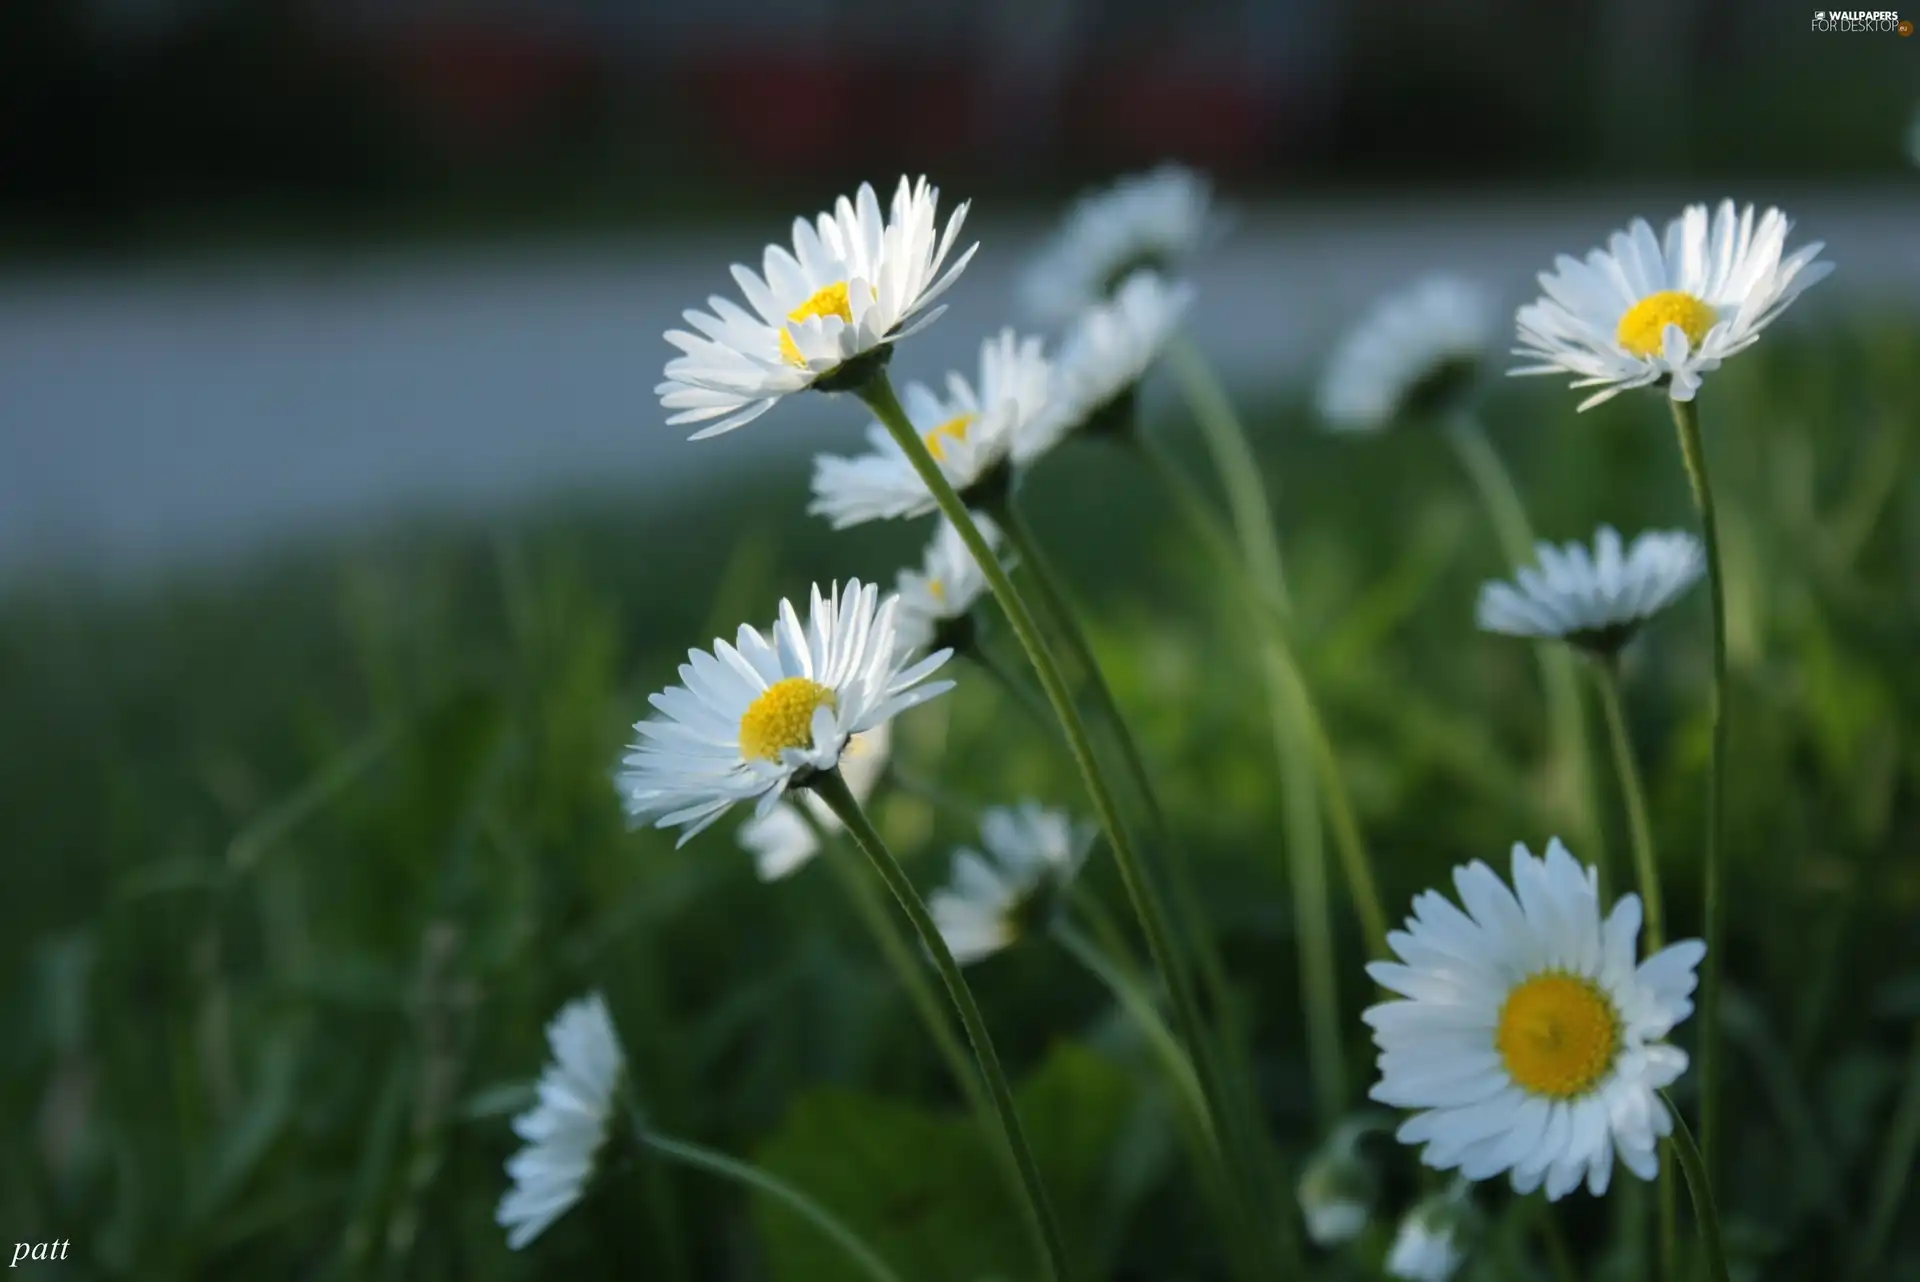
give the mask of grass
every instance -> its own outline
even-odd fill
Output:
[[[833,533],[804,517],[805,476],[785,469],[646,512],[603,494],[497,523],[382,530],[219,577],[188,575],[132,590],[22,584],[0,606],[0,832],[6,835],[0,1097],[15,1125],[0,1168],[0,1219],[14,1238],[71,1238],[71,1278],[809,1278],[841,1275],[841,1263],[794,1218],[709,1178],[621,1157],[588,1202],[518,1256],[490,1221],[549,1016],[589,986],[606,990],[650,1116],[663,1130],[767,1163],[867,1233],[914,1278],[1024,1277],[1032,1256],[951,1083],[830,875],[762,887],[725,826],[686,847],[625,827],[608,777],[632,723],[684,653],[820,578],[882,576],[916,554],[922,526]],[[1912,327],[1879,319],[1851,331],[1773,341],[1710,380],[1701,406],[1729,544],[1735,753],[1730,794],[1729,1133],[1719,1198],[1733,1253],[1753,1277],[1920,1277],[1920,1215],[1903,1184],[1920,1120],[1920,715],[1920,379]],[[1494,539],[1440,439],[1326,440],[1285,400],[1254,417],[1306,632],[1303,648],[1395,913],[1455,864],[1555,835],[1537,672],[1527,649],[1473,631],[1473,590],[1502,569]],[[1032,487],[1033,522],[1091,612],[1093,639],[1154,765],[1251,1018],[1267,1122],[1296,1163],[1315,1143],[1270,739],[1256,707],[1257,659],[1208,564],[1130,461],[1091,446],[1051,461]],[[970,972],[1018,1089],[1068,1233],[1091,1278],[1218,1277],[1221,1263],[1144,1048],[1101,990],[1058,950],[1036,940]],[[1576,418],[1560,388],[1499,386],[1488,417],[1544,537],[1588,537],[1594,524],[1692,526],[1688,497],[1663,407],[1647,397]],[[1675,937],[1699,932],[1698,854],[1707,748],[1704,592],[1656,625],[1628,656],[1626,712],[1646,773]],[[901,723],[904,764],[953,800],[1079,799],[1068,764],[985,682],[964,673],[960,690]],[[937,883],[965,816],[899,788],[880,803],[879,821],[923,888]],[[1489,1185],[1477,1192],[1489,1226],[1468,1277],[1550,1277],[1530,1206]],[[1615,1218],[1629,1200],[1580,1195],[1555,1212],[1588,1278],[1644,1277]],[[1343,904],[1341,985],[1353,1106],[1371,1079],[1359,934]],[[1411,1154],[1381,1144],[1393,1211],[1420,1186]],[[1604,797],[1615,885],[1629,874],[1624,819]],[[1349,1257],[1316,1257],[1319,1277],[1370,1276]],[[1192,436],[1177,416],[1157,424],[1184,451]],[[1117,903],[1111,865],[1088,874]]]

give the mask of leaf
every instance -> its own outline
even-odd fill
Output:
[[[978,1282],[981,1278],[1034,1279],[1041,1273],[1024,1211],[976,1121],[836,1089],[813,1092],[795,1103],[783,1127],[760,1148],[758,1163],[804,1190],[850,1226],[903,1274],[920,1282]],[[1135,1179],[1124,1186],[1112,1178],[1119,1143],[1143,1099],[1123,1072],[1083,1047],[1062,1043],[1016,1093],[1019,1111],[1077,1271],[1085,1277],[1104,1274],[1130,1207],[1144,1187]],[[754,1208],[771,1276],[783,1282],[844,1282],[850,1268],[842,1253],[810,1224],[779,1205],[763,1200]]]

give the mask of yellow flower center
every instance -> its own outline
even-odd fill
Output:
[[[947,590],[943,581],[938,578],[929,578],[927,582],[928,591],[935,601],[944,604],[947,599]]]
[[[924,442],[930,454],[935,460],[944,462],[947,441],[958,443],[965,441],[967,432],[978,416],[968,413],[963,413],[943,423],[923,435]]]
[[[819,707],[836,707],[836,696],[831,688],[804,677],[789,677],[776,682],[755,699],[742,716],[739,730],[740,746],[743,757],[777,762],[784,750],[812,746],[812,717]]]
[[[1678,324],[1687,337],[1691,348],[1698,348],[1717,319],[1716,310],[1698,298],[1682,291],[1662,291],[1643,298],[1625,313],[1617,328],[1617,341],[1629,352],[1641,357],[1653,357],[1663,350],[1663,336],[1668,324]]]
[[[853,319],[851,311],[848,284],[843,281],[823,287],[790,313],[788,319],[792,322],[801,322],[814,317],[836,316],[851,325]],[[779,338],[780,351],[789,364],[805,367],[806,361],[788,331],[782,328]]]
[[[1562,973],[1545,973],[1524,981],[1508,995],[1499,1018],[1494,1042],[1510,1075],[1519,1086],[1537,1095],[1568,1100],[1585,1094],[1598,1084],[1611,1068],[1619,1046],[1619,1019],[1610,998],[1592,980]]]

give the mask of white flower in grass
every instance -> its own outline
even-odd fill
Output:
[[[929,910],[948,948],[962,966],[985,958],[1015,942],[1050,905],[1048,900],[1068,885],[1084,859],[1093,832],[1074,822],[1067,813],[1029,801],[1016,808],[992,808],[981,816],[980,834],[985,853],[964,847],[955,853],[950,884],[929,897]]]
[[[1538,276],[1546,296],[1517,310],[1519,345],[1512,353],[1537,362],[1511,370],[1514,375],[1566,373],[1576,376],[1572,388],[1600,387],[1577,407],[1584,411],[1627,389],[1665,383],[1673,400],[1693,400],[1703,375],[1756,342],[1760,334],[1801,292],[1831,272],[1832,263],[1815,261],[1824,244],[1816,241],[1782,257],[1791,220],[1771,207],[1756,221],[1751,204],[1739,213],[1729,199],[1711,217],[1705,205],[1690,206],[1667,226],[1663,246],[1644,219],[1613,235],[1607,248],[1590,250],[1584,263],[1563,254],[1556,259],[1556,271]]]
[[[1414,1282],[1447,1282],[1465,1260],[1464,1243],[1472,1213],[1464,1186],[1457,1185],[1452,1191],[1423,1198],[1403,1217],[1385,1263],[1389,1276]]]
[[[901,570],[896,584],[900,603],[895,627],[900,645],[909,654],[932,647],[944,637],[958,637],[954,629],[964,628],[976,603],[988,590],[987,576],[955,526],[943,519],[925,553],[922,568]],[[973,518],[990,548],[998,552],[1003,538],[998,527],[985,515],[973,514]]]
[[[1334,351],[1318,391],[1318,409],[1331,428],[1375,432],[1399,421],[1445,410],[1473,381],[1494,337],[1496,318],[1493,296],[1478,284],[1455,276],[1432,275],[1379,303],[1349,332]]]
[[[819,852],[819,838],[799,808],[803,806],[822,832],[835,833],[842,826],[837,816],[812,792],[786,797],[764,816],[750,818],[739,828],[739,843],[754,855],[757,873],[762,881],[780,880],[795,873]],[[885,773],[890,747],[890,723],[882,723],[870,730],[850,737],[841,755],[841,772],[855,799],[865,805]]]
[[[1141,270],[1128,277],[1112,298],[1085,311],[1065,338],[1055,361],[1053,386],[1047,407],[1013,440],[1013,462],[1023,466],[1045,454],[1076,430],[1123,433],[1132,430],[1136,387],[1173,338],[1195,294],[1186,282],[1170,283],[1154,271]]]
[[[1703,546],[1690,534],[1680,531],[1642,532],[1625,551],[1618,531],[1604,525],[1597,533],[1592,553],[1576,541],[1558,549],[1544,542],[1537,545],[1538,566],[1518,569],[1514,583],[1490,582],[1482,586],[1476,615],[1481,629],[1507,635],[1563,639],[1583,649],[1602,654],[1616,653],[1642,625],[1679,598],[1704,576],[1706,565]]]
[[[1393,1107],[1421,1110],[1397,1130],[1402,1143],[1424,1145],[1424,1163],[1478,1181],[1509,1171],[1514,1190],[1559,1199],[1583,1182],[1596,1197],[1609,1187],[1616,1157],[1643,1180],[1658,1174],[1657,1143],[1672,1130],[1672,1119],[1656,1092],[1677,1080],[1688,1064],[1686,1053],[1660,1040],[1688,1015],[1704,944],[1685,940],[1636,965],[1642,913],[1639,897],[1627,894],[1602,920],[1595,872],[1578,864],[1556,838],[1540,860],[1516,843],[1512,853],[1512,890],[1480,860],[1456,869],[1453,878],[1466,912],[1433,890],[1416,897],[1406,930],[1388,935],[1399,962],[1374,962],[1366,969],[1378,984],[1407,998],[1375,1005],[1364,1013],[1381,1051],[1372,1099]]]
[[[1062,323],[1108,297],[1125,278],[1143,267],[1172,273],[1219,231],[1224,223],[1213,211],[1211,183],[1204,175],[1171,162],[1145,173],[1126,176],[1107,188],[1083,195],[1071,209],[1062,225],[1029,267],[1022,284],[1022,298],[1033,317],[1048,324]]]
[[[719,819],[738,802],[755,800],[757,818],[772,811],[791,784],[840,765],[848,740],[952,688],[952,681],[926,681],[951,655],[943,650],[910,665],[899,653],[895,633],[896,597],[879,601],[876,587],[854,580],[824,596],[816,584],[804,627],[790,602],[783,601],[770,636],[743,624],[733,644],[717,639],[711,652],[694,650],[679,671],[682,683],[650,697],[658,716],[635,725],[639,738],[625,758],[618,780],[630,817],[660,827],[682,826],[681,845]]]
[[[527,1142],[505,1167],[514,1184],[497,1207],[496,1222],[507,1231],[510,1249],[521,1250],[581,1199],[593,1175],[598,1155],[606,1138],[624,1068],[624,1057],[602,996],[597,992],[567,1005],[553,1018],[546,1031],[553,1058],[538,1081],[538,1103],[513,1121],[514,1132]]]
[[[1052,369],[1038,337],[1019,339],[1010,326],[981,344],[977,386],[958,373],[949,373],[945,396],[917,382],[905,385],[901,406],[950,484],[963,496],[1004,483],[1015,441],[1043,411],[1052,387]],[[869,452],[855,457],[824,455],[815,458],[810,513],[826,516],[837,530],[872,520],[921,516],[937,510],[937,502],[905,453],[877,421],[868,428]]]
[[[1322,1247],[1338,1246],[1359,1237],[1368,1223],[1379,1194],[1379,1175],[1372,1163],[1360,1152],[1359,1143],[1368,1133],[1381,1128],[1378,1120],[1364,1117],[1347,1120],[1310,1156],[1296,1184],[1296,1195],[1311,1241]]]
[[[927,308],[962,272],[978,245],[968,248],[942,275],[941,270],[958,237],[968,207],[964,202],[951,215],[942,235],[935,224],[939,191],[922,178],[913,186],[903,177],[885,218],[871,184],[863,184],[854,200],[841,197],[832,211],[794,220],[792,252],[776,244],[765,249],[761,274],[736,263],[731,271],[751,311],[720,295],[709,297],[709,311],[690,309],[682,314],[694,331],[670,330],[665,339],[683,353],[665,365],[665,380],[656,389],[664,408],[675,411],[668,424],[708,423],[692,439],[710,437],[744,425],[770,409],[781,397],[817,385],[827,387],[843,365],[870,354],[884,361],[885,346],[931,323],[945,308]]]

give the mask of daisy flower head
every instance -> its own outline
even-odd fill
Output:
[[[955,853],[950,884],[929,896],[929,912],[956,961],[964,965],[986,958],[1010,945],[1049,914],[1083,861],[1093,834],[1090,828],[1074,822],[1066,812],[1028,801],[1015,808],[991,808],[981,816],[980,834],[985,853],[965,847]]]
[[[1493,338],[1496,319],[1493,296],[1479,284],[1453,275],[1431,275],[1380,302],[1349,332],[1334,351],[1318,390],[1318,410],[1331,428],[1349,431],[1378,431],[1402,420],[1428,418],[1451,408],[1475,381]]]
[[[765,883],[784,879],[806,865],[821,849],[817,832],[833,833],[841,827],[838,816],[812,791],[786,797],[764,816],[750,818],[741,826],[738,836],[741,845],[753,855],[758,876]],[[841,755],[841,771],[851,793],[864,807],[884,775],[890,752],[890,724],[883,722],[870,730],[850,737]]]
[[[1053,386],[1045,412],[1035,417],[1013,442],[1013,461],[1022,467],[1045,454],[1074,432],[1124,435],[1134,428],[1138,385],[1172,340],[1193,299],[1194,289],[1185,282],[1171,283],[1154,271],[1144,269],[1131,274],[1110,299],[1086,310],[1068,333],[1055,360]]]
[[[1535,362],[1509,371],[1516,375],[1565,373],[1575,376],[1572,388],[1599,388],[1577,406],[1582,412],[1628,389],[1664,383],[1673,401],[1692,401],[1705,374],[1748,347],[1804,290],[1830,273],[1833,264],[1815,260],[1824,244],[1815,241],[1787,255],[1783,252],[1791,222],[1779,209],[1769,208],[1756,221],[1753,205],[1739,212],[1729,199],[1710,215],[1706,205],[1693,205],[1669,223],[1662,242],[1643,218],[1611,236],[1608,246],[1590,251],[1584,263],[1561,254],[1553,272],[1538,276],[1545,296],[1517,310],[1519,345],[1512,352]]]
[[[870,183],[813,220],[795,219],[791,247],[768,245],[759,274],[738,263],[731,270],[748,307],[716,294],[708,299],[709,312],[691,308],[682,314],[692,330],[669,330],[664,337],[682,353],[665,364],[665,380],[655,388],[672,425],[705,423],[692,440],[732,431],[760,416],[786,395],[813,387],[828,391],[856,387],[890,356],[890,344],[933,322],[945,308],[929,306],[952,285],[978,247],[970,247],[942,272],[964,223],[967,203],[953,210],[942,233],[936,219],[939,192],[923,177],[912,186],[904,176],[885,215]]]
[[[948,374],[945,395],[917,382],[906,384],[900,405],[949,482],[970,503],[986,504],[1011,483],[1010,461],[1015,441],[1043,411],[1052,389],[1052,369],[1038,337],[1019,338],[1010,326],[981,344],[977,383],[956,372]],[[868,427],[869,451],[856,457],[822,455],[815,459],[810,513],[826,516],[837,530],[872,520],[922,516],[937,510],[937,502],[903,449],[877,421]]]
[[[693,650],[678,671],[682,682],[650,697],[657,716],[636,724],[637,741],[625,757],[618,781],[631,819],[680,829],[682,846],[740,802],[754,801],[757,818],[771,812],[789,788],[839,766],[849,740],[952,688],[953,682],[927,680],[951,655],[942,650],[910,664],[899,654],[895,629],[897,598],[879,600],[876,586],[853,580],[824,594],[816,584],[804,626],[790,601],[781,601],[777,623],[766,633],[742,624],[733,644],[717,639],[711,651]]]
[[[1223,230],[1224,220],[1214,211],[1212,186],[1205,174],[1168,162],[1149,172],[1126,176],[1107,188],[1083,194],[1029,268],[1021,286],[1023,301],[1036,320],[1057,325],[1111,296],[1127,277],[1143,267],[1170,273]]]
[[[1675,943],[1642,962],[1636,959],[1642,912],[1638,896],[1627,894],[1602,918],[1595,871],[1578,864],[1556,838],[1542,860],[1517,843],[1512,852],[1512,888],[1480,860],[1454,870],[1463,910],[1435,890],[1417,896],[1405,930],[1389,934],[1388,943],[1401,961],[1370,963],[1369,976],[1404,999],[1376,1004],[1363,1014],[1379,1047],[1380,1078],[1369,1094],[1381,1104],[1419,1111],[1396,1132],[1400,1142],[1424,1146],[1422,1162],[1478,1182],[1508,1171],[1514,1190],[1558,1200],[1583,1182],[1596,1197],[1609,1187],[1616,1156],[1639,1178],[1652,1180],[1658,1171],[1657,1143],[1672,1131],[1672,1120],[1657,1092],[1677,1080],[1688,1064],[1686,1053],[1661,1040],[1691,1012],[1696,968],[1706,952],[1699,940]]]
[[[898,576],[897,591],[900,603],[896,621],[897,639],[908,654],[938,647],[962,651],[971,643],[971,610],[988,588],[987,576],[957,529],[944,518],[927,548],[921,569],[903,569]],[[990,547],[998,554],[1003,537],[997,525],[984,515],[973,513],[973,519]]]
[[[1456,1184],[1452,1190],[1423,1198],[1408,1211],[1399,1226],[1385,1262],[1389,1276],[1414,1282],[1447,1282],[1465,1260],[1464,1243],[1473,1215],[1465,1184]]]
[[[1357,1143],[1374,1126],[1349,1122],[1338,1129],[1309,1159],[1296,1185],[1296,1195],[1310,1239],[1318,1246],[1335,1247],[1357,1238],[1368,1224],[1379,1194],[1379,1174],[1360,1152]]]
[[[1576,541],[1559,548],[1544,542],[1537,545],[1538,566],[1518,569],[1513,583],[1491,582],[1483,584],[1477,606],[1477,622],[1484,631],[1516,636],[1561,639],[1598,656],[1616,654],[1646,622],[1681,597],[1702,578],[1707,568],[1703,546],[1693,535],[1682,531],[1645,532],[1624,548],[1618,531],[1604,525],[1597,531],[1592,552]]]
[[[507,1231],[510,1249],[521,1250],[581,1199],[594,1173],[598,1152],[605,1141],[624,1069],[624,1057],[603,999],[597,992],[563,1007],[545,1030],[553,1057],[537,1084],[537,1104],[514,1119],[513,1130],[527,1143],[506,1165],[513,1184],[496,1209],[496,1222]]]

